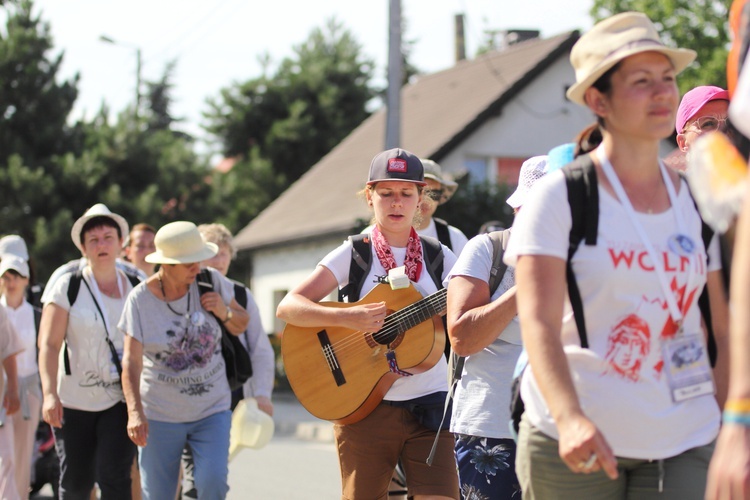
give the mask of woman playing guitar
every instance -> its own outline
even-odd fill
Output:
[[[447,388],[447,365],[444,357],[440,355],[434,366],[419,374],[409,374],[407,370],[399,370],[396,356],[393,370],[399,371],[401,376],[390,386],[381,402],[367,416],[353,423],[334,424],[342,479],[342,499],[387,498],[390,481],[397,462],[401,460],[408,482],[409,496],[418,499],[458,499],[459,495],[452,436],[448,430],[441,430],[436,453],[431,466],[426,463],[437,429],[425,426],[426,420],[417,415],[425,402],[436,403],[440,417]],[[362,296],[369,292],[390,269],[403,266],[410,281],[428,294],[436,291],[436,286],[425,267],[422,242],[413,227],[425,184],[422,163],[416,156],[402,149],[391,149],[378,154],[372,161],[364,193],[367,203],[373,209],[375,222],[371,235],[371,266],[362,290]],[[348,240],[323,258],[312,274],[285,297],[278,307],[277,316],[290,324],[305,327],[343,327],[356,331],[377,333],[389,312],[386,301],[357,304],[344,308],[327,307],[318,303],[334,291],[348,282],[353,244]],[[446,277],[456,259],[450,250],[443,246],[444,262],[442,279]]]

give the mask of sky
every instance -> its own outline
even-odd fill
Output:
[[[287,57],[294,57],[293,48],[306,40],[313,29],[324,27],[328,19],[335,18],[356,36],[364,55],[375,60],[377,81],[384,85],[387,65],[388,41],[388,17],[391,0],[126,0],[35,0],[34,8],[51,27],[55,54],[65,51],[60,79],[80,73],[79,96],[71,119],[93,116],[105,101],[113,114],[120,112],[135,101],[137,50],[142,54],[142,80],[159,80],[168,62],[177,61],[173,77],[173,115],[186,120],[180,127],[198,138],[211,151],[210,138],[201,130],[202,112],[207,111],[206,98],[218,97],[222,88],[261,76],[262,68],[257,57],[264,53],[270,54],[272,67]],[[486,30],[539,29],[542,37],[550,37],[573,29],[586,30],[592,25],[588,12],[593,0],[406,0],[401,0],[402,14],[407,26],[404,38],[414,42],[410,61],[421,70],[430,74],[454,65],[454,19],[456,14],[464,13],[467,56],[471,58],[484,40]],[[116,41],[115,45],[99,40],[102,34]]]

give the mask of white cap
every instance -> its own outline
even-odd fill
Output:
[[[29,267],[26,261],[17,256],[9,254],[2,255],[0,262],[0,277],[9,270],[15,270],[19,274],[25,278],[29,278],[30,273],[29,271]]]
[[[261,449],[269,442],[273,435],[274,431],[274,422],[271,416],[260,410],[257,405],[257,401],[253,398],[245,398],[239,402],[233,413],[230,434],[229,461],[239,452],[242,447],[246,447],[254,449]]]
[[[526,196],[535,182],[544,175],[548,157],[545,155],[528,158],[522,165],[520,170],[518,186],[512,195],[507,199],[507,203],[514,209],[521,207],[525,202]]]
[[[22,237],[15,235],[8,235],[0,239],[0,255],[4,255],[7,254],[14,255],[26,261],[30,260],[26,244]]]

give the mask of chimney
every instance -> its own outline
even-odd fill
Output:
[[[455,61],[458,62],[462,61],[466,59],[466,49],[465,45],[464,24],[464,14],[455,14]]]

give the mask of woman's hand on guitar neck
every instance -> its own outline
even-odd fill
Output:
[[[387,312],[386,302],[383,301],[379,302],[352,306],[337,310],[341,315],[341,326],[357,331],[376,332],[382,328]]]

